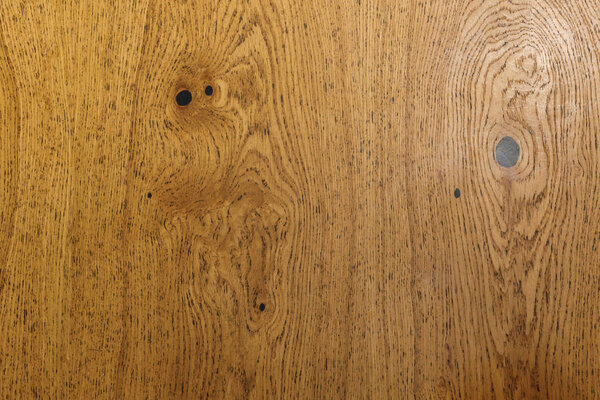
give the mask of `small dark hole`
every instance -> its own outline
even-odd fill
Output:
[[[499,165],[506,168],[510,168],[516,165],[519,160],[520,154],[520,147],[516,140],[510,136],[506,136],[499,141],[496,148],[496,159]]]
[[[455,198],[459,198],[461,195],[460,189],[456,188],[458,189],[455,189],[454,194]]]
[[[266,307],[264,303],[262,303],[259,305],[259,309],[261,312],[265,310]]]
[[[210,86],[206,86],[205,90],[205,94],[208,96],[211,96],[213,93],[213,87],[209,85]]]
[[[147,195],[148,198],[152,198],[152,193],[149,192]]]
[[[179,106],[186,106],[191,103],[192,99],[192,95],[190,91],[188,90],[183,90],[178,93],[176,97],[176,101]]]

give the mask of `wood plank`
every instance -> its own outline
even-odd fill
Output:
[[[406,148],[413,158],[407,171],[414,261],[416,357],[415,386],[417,398],[596,398],[600,395],[598,313],[594,306],[599,301],[599,215],[598,108],[594,98],[599,84],[597,18],[600,9],[594,1],[488,1],[424,2],[414,5],[410,19],[413,23],[409,52],[410,114]],[[504,136],[513,137],[521,146],[521,160],[512,168],[500,168],[494,157],[495,144]],[[459,187],[460,199],[451,195]]]
[[[596,398],[600,396],[600,337],[597,307],[600,293],[599,130],[598,106],[600,5],[588,0],[400,0],[294,2],[289,0],[173,1],[131,0],[0,0],[0,398],[194,398],[236,399],[283,398],[487,398]],[[513,167],[500,166],[495,147],[507,135],[519,144],[519,159]],[[184,89],[192,93],[190,104],[178,105],[177,95]]]

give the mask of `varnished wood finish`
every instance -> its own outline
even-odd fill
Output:
[[[405,399],[600,399],[600,101],[600,2],[589,0],[373,0],[343,1],[225,0],[0,0],[0,397],[8,399],[262,399]],[[516,166],[502,169],[495,158],[495,144],[509,135],[521,146]],[[176,105],[176,94],[185,88],[193,94],[189,106]]]

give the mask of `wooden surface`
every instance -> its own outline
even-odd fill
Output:
[[[208,0],[0,0],[0,398],[7,399],[368,399],[600,399],[600,3],[594,0],[360,0],[354,1]],[[503,136],[514,137],[522,150],[517,166],[502,169],[495,160],[495,146]],[[194,95],[189,106],[178,107],[174,97],[184,88]]]

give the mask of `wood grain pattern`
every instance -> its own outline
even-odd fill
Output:
[[[0,397],[8,399],[307,399],[535,399],[600,399],[600,117],[600,4],[590,0],[360,0],[354,1],[210,0],[0,0]],[[495,158],[495,145],[507,135],[520,144],[520,159],[514,167],[502,168]],[[193,93],[190,105],[178,106],[174,98],[183,88]]]

